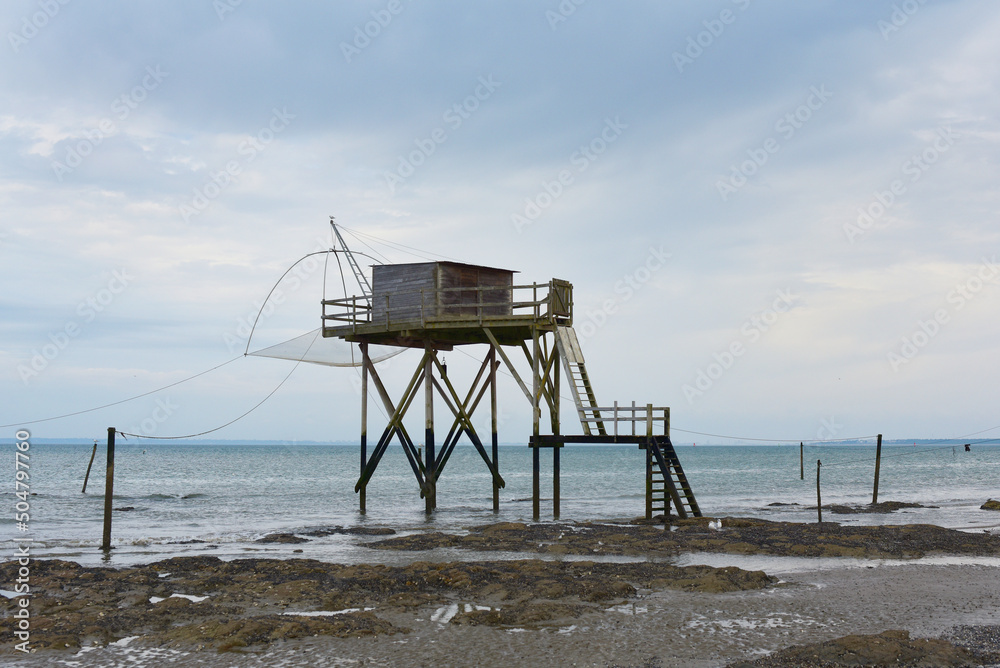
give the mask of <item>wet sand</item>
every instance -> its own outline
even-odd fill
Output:
[[[6,642],[0,660],[25,665],[203,665],[258,666],[383,665],[722,666],[755,660],[788,647],[898,629],[896,635],[847,641],[790,655],[783,664],[779,652],[766,665],[847,665],[860,648],[934,655],[939,665],[973,665],[961,661],[1000,662],[989,627],[1000,625],[1000,568],[990,565],[886,565],[882,558],[946,554],[1000,558],[1000,537],[923,526],[868,528],[729,520],[722,532],[709,529],[705,519],[668,530],[644,525],[494,525],[472,529],[462,537],[428,534],[371,541],[373,549],[411,550],[443,544],[477,550],[534,551],[543,559],[429,562],[421,550],[407,566],[336,565],[301,559],[253,559],[225,562],[209,557],[184,557],[117,571],[52,561],[33,563],[33,646],[45,648],[28,657],[14,654]],[[693,546],[719,554],[831,555],[840,552],[862,566],[763,571],[674,565],[665,556],[691,552]],[[950,634],[980,654],[952,654],[952,663],[939,663],[950,643],[929,644],[918,640]],[[3,635],[9,639],[13,602],[4,600]],[[635,558],[631,562],[587,560],[617,554]],[[1,566],[3,581],[10,581],[11,563]],[[803,656],[817,656],[817,664],[803,663]]]
[[[905,629],[914,637],[937,637],[958,626],[1000,625],[1000,587],[996,587],[998,569],[978,566],[944,567],[917,565],[799,573],[782,585],[758,591],[715,594],[669,590],[645,592],[625,605],[582,616],[564,625],[523,632],[437,623],[425,617],[421,622],[409,621],[412,629],[406,638],[370,640],[349,639],[341,642],[319,640],[303,643],[299,657],[303,665],[326,656],[367,660],[373,665],[454,666],[482,665],[499,666],[654,666],[717,667],[752,659],[789,646],[807,644],[853,634],[874,634],[890,629]],[[234,665],[260,665],[251,661]]]

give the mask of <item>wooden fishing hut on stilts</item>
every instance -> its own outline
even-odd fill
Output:
[[[494,513],[499,511],[499,491],[504,485],[498,461],[497,371],[503,364],[523,392],[533,409],[532,435],[529,441],[533,458],[533,518],[540,517],[540,450],[551,449],[553,460],[553,516],[560,515],[560,449],[567,443],[632,443],[645,450],[646,516],[669,515],[672,505],[679,517],[702,515],[670,440],[670,408],[647,405],[599,407],[573,326],[572,284],[558,278],[542,284],[513,285],[513,271],[446,261],[373,266],[370,285],[349,251],[347,257],[364,295],[323,301],[323,337],[337,337],[359,344],[361,352],[361,471],[355,490],[359,493],[361,513],[366,511],[366,488],[393,438],[399,441],[416,478],[428,513],[436,508],[436,484],[462,435],[467,436],[479,453],[492,477]],[[419,349],[424,351],[399,399],[393,401],[368,353],[371,344]],[[478,373],[464,397],[456,390],[438,353],[472,345],[487,345]],[[372,384],[389,417],[388,422],[370,454],[368,448],[368,386]],[[562,434],[559,415],[563,372],[581,422],[583,434]],[[423,391],[425,430],[423,457],[403,424],[404,416]],[[488,392],[491,415],[490,450],[477,433],[471,417]],[[439,448],[435,445],[435,393],[450,410],[450,426]],[[530,379],[525,379],[507,354],[518,357],[518,348],[532,370]],[[547,407],[550,434],[542,434],[542,406]]]

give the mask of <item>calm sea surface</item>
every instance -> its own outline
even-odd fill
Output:
[[[438,484],[438,510],[428,519],[414,477],[398,444],[390,448],[368,488],[368,514],[360,515],[354,487],[359,469],[357,446],[246,445],[117,444],[114,508],[112,565],[146,562],[181,554],[214,554],[224,558],[243,556],[288,556],[293,546],[254,543],[271,532],[300,532],[333,527],[388,527],[400,532],[431,527],[445,532],[492,521],[531,521],[531,452],[526,446],[501,446],[500,469],[505,480],[499,516],[492,512],[490,478],[478,452],[471,447],[457,447]],[[800,479],[798,445],[792,446],[689,446],[676,448],[705,516],[750,516],[778,520],[810,522],[816,520],[816,459],[822,459],[822,503],[861,504],[871,502],[875,446],[806,446],[805,480]],[[824,519],[847,523],[925,523],[976,531],[1000,527],[1000,514],[978,509],[989,498],[1000,498],[1000,446],[974,446],[970,453],[958,446],[883,446],[879,499],[920,503],[937,507],[879,515],[824,515]],[[92,446],[33,444],[30,451],[30,532],[17,531],[12,510],[2,519],[7,555],[13,554],[15,542],[31,538],[35,557],[59,557],[91,564],[100,563],[104,478],[104,445],[100,445],[86,494],[80,493]],[[561,455],[562,520],[610,520],[634,518],[644,513],[643,453],[633,446],[566,446]],[[357,546],[356,536],[334,534],[299,545],[301,556],[330,561],[368,561],[391,558]],[[552,521],[551,451],[542,451],[542,521]],[[14,481],[12,473],[8,483],[12,498]]]

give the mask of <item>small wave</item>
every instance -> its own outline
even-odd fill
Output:
[[[149,598],[149,603],[155,604],[167,600],[167,598],[183,598],[196,603],[201,602],[209,598],[209,595],[200,596],[187,594],[175,593],[166,598],[162,597],[153,596]]]
[[[335,616],[339,615],[348,614],[365,611],[370,611],[376,609],[373,607],[367,607],[363,608],[351,608],[334,611],[307,611],[303,612],[285,611],[281,613],[283,615],[313,617]]]

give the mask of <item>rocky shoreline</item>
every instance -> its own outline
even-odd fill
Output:
[[[966,533],[930,525],[844,526],[834,522],[812,523],[794,523],[742,518],[723,518],[719,520],[704,518],[674,519],[668,531],[661,525],[636,519],[630,524],[573,523],[550,523],[544,524],[502,523],[473,527],[464,535],[429,532],[389,538],[367,544],[370,548],[415,551],[447,547],[483,551],[537,552],[548,555],[609,555],[655,557],[669,557],[690,552],[713,552],[805,557],[914,558],[934,554],[987,556],[1000,555],[1000,535]],[[721,521],[721,529],[711,529],[708,524]]]
[[[369,549],[409,552],[445,548],[475,551],[537,554],[540,558],[434,562],[417,560],[404,566],[331,564],[304,558],[221,560],[211,556],[177,557],[131,568],[87,567],[67,561],[43,560],[32,562],[32,647],[57,655],[124,642],[196,652],[258,652],[269,646],[326,638],[349,644],[363,638],[419,638],[428,621],[478,633],[549,633],[583,624],[605,624],[612,610],[638,605],[645,597],[697,596],[722,608],[737,595],[752,596],[793,586],[761,571],[670,564],[669,557],[692,552],[873,559],[905,559],[931,554],[1000,557],[1000,536],[965,533],[928,525],[868,527],[770,522],[756,519],[723,518],[721,528],[707,518],[674,521],[672,526],[644,523],[502,523],[473,527],[460,535],[429,531],[396,537],[386,530],[357,536]],[[931,641],[897,630],[848,637],[782,650],[751,662],[732,666],[977,665],[1000,660],[998,634],[985,627],[967,632],[976,642],[962,644],[961,637]],[[1,633],[12,638],[16,601],[3,598]],[[289,558],[305,536],[274,534],[273,544],[288,543]],[[0,564],[0,578],[9,583],[16,578],[17,562]],[[615,665],[611,660],[586,665]]]
[[[225,562],[215,557],[178,557],[139,567],[122,569],[87,567],[60,560],[38,561],[33,568],[34,646],[44,649],[72,649],[91,644],[104,645],[132,636],[142,636],[145,643],[228,650],[285,639],[322,635],[343,637],[405,633],[409,630],[386,621],[378,615],[411,612],[422,607],[444,608],[461,603],[453,618],[456,624],[535,628],[570,623],[581,615],[628,601],[640,589],[673,589],[719,593],[771,587],[777,581],[759,571],[701,566],[678,567],[663,563],[609,563],[521,560],[490,562],[415,562],[405,567],[330,564],[308,559],[239,559]],[[16,578],[16,563],[0,565],[0,578]],[[4,613],[15,612],[8,600]]]
[[[805,666],[826,667],[867,666],[932,667],[939,668],[981,666],[1000,663],[1000,655],[996,643],[998,626],[975,629],[969,628],[959,629],[947,639],[913,639],[906,630],[889,630],[878,634],[862,635],[850,635],[824,642],[792,647],[780,650],[767,657],[750,662],[742,661],[730,664],[727,668],[793,668]],[[990,636],[992,647],[984,647],[981,642],[975,642],[984,635]]]

